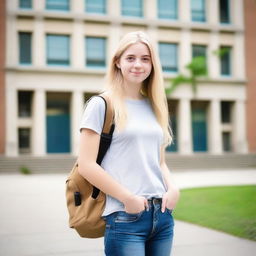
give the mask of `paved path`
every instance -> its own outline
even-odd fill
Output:
[[[103,255],[103,239],[85,239],[79,238],[77,234],[67,226],[67,212],[65,204],[65,181],[66,175],[62,174],[37,174],[25,176],[18,174],[0,174],[0,256],[95,256]],[[217,256],[253,256],[256,252],[256,242],[240,239],[226,234],[183,222],[176,221],[174,246],[172,256]],[[256,170],[222,171],[208,171],[174,173],[177,183],[181,188],[199,186],[234,184],[256,184]]]

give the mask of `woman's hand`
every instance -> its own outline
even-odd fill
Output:
[[[161,211],[164,212],[167,207],[169,210],[173,210],[175,207],[179,199],[180,195],[179,189],[175,188],[175,189],[168,190],[163,196],[162,200],[162,204]]]
[[[130,195],[123,203],[124,203],[125,209],[126,212],[132,214],[139,213],[145,210],[145,208],[148,208],[148,202],[146,198],[141,196],[134,195]]]

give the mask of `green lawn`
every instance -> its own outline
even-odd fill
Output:
[[[256,241],[256,186],[251,185],[249,186],[234,186],[212,187],[187,189],[181,190],[181,198],[174,212],[174,217],[177,219],[197,224],[214,229],[223,231],[233,235]]]

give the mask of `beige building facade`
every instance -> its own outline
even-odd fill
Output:
[[[248,152],[246,129],[246,85],[244,43],[243,0],[228,1],[229,22],[225,24],[220,22],[220,1],[216,0],[202,1],[205,18],[204,22],[192,21],[192,9],[197,6],[192,0],[176,0],[176,19],[159,18],[160,1],[154,0],[141,1],[140,16],[128,16],[123,10],[126,1],[117,0],[95,1],[105,3],[105,14],[90,13],[85,5],[93,1],[78,0],[68,1],[68,11],[47,9],[48,4],[55,1],[37,0],[31,1],[31,7],[24,8],[19,0],[6,1],[6,78],[5,104],[6,122],[5,155],[14,156],[25,154],[36,156],[43,156],[54,153],[65,153],[77,155],[79,140],[79,125],[85,101],[89,96],[98,92],[103,88],[107,64],[122,35],[130,31],[142,30],[148,33],[160,52],[166,49],[175,50],[176,61],[163,60],[171,71],[164,72],[166,87],[170,84],[170,80],[180,73],[187,74],[186,66],[192,59],[193,46],[203,46],[207,56],[208,77],[200,80],[195,97],[189,84],[180,85],[168,98],[175,137],[175,145],[168,150],[181,154],[193,154],[197,152],[203,152],[211,154],[222,154],[227,152],[244,153]],[[94,42],[105,47],[105,65],[97,67],[90,60],[91,53],[88,47],[92,44],[89,40],[97,38]],[[222,60],[211,52],[226,46],[229,50],[229,60]],[[69,56],[59,56],[60,65],[51,63],[65,45]],[[57,40],[62,40],[58,50],[53,47]],[[229,74],[225,75],[225,66],[229,62]],[[176,70],[171,67],[176,65]],[[28,41],[30,45],[27,49]]]

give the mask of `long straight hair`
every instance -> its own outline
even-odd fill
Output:
[[[150,74],[148,77],[143,83],[141,90],[141,94],[149,99],[150,102],[158,122],[162,128],[164,135],[164,142],[166,146],[172,142],[172,132],[170,128],[169,122],[169,118],[167,100],[164,88],[163,78],[162,71],[159,58],[153,46],[145,32],[139,31],[136,32],[131,32],[127,34],[122,38],[116,51],[111,60],[106,76],[106,90],[110,93],[111,101],[113,105],[115,116],[115,123],[118,130],[122,130],[125,126],[127,119],[127,115],[125,106],[124,101],[124,96],[123,77],[121,71],[117,66],[117,63],[124,52],[128,47],[136,43],[140,42],[144,44],[148,47],[151,57],[152,65],[152,69]]]

